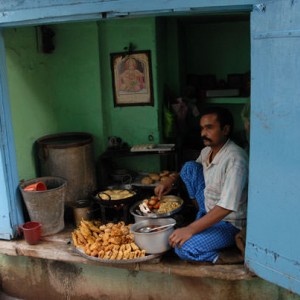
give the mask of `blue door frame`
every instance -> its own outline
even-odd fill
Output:
[[[12,239],[16,234],[17,230],[17,226],[23,222],[23,218],[21,206],[20,195],[18,191],[18,177],[16,161],[16,156],[10,109],[8,90],[8,83],[7,79],[4,42],[2,32],[0,30],[0,135],[0,183],[0,216],[1,220],[0,225],[0,239]]]

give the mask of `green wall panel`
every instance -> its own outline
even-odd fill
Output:
[[[99,41],[101,68],[103,109],[105,122],[105,133],[106,137],[111,136],[118,136],[131,145],[138,143],[143,143],[148,142],[148,134],[154,135],[154,142],[159,142],[158,129],[158,105],[159,97],[156,84],[157,78],[156,49],[155,18],[146,18],[144,19],[118,20],[107,22],[99,22]],[[154,98],[154,106],[138,106],[114,107],[112,84],[112,78],[110,60],[110,54],[113,53],[123,52],[125,47],[128,47],[129,43],[132,43],[137,51],[144,50],[151,50]]]
[[[57,130],[57,124],[53,109],[53,100],[51,96],[51,86],[49,83],[49,78],[47,73],[48,61],[47,56],[37,51],[37,41],[35,28],[32,27],[28,28],[7,29],[4,33],[7,55],[7,63],[11,104],[12,117],[17,158],[18,170],[20,179],[26,179],[35,177],[35,167],[33,151],[33,144],[37,137]]]
[[[159,96],[155,82],[157,81],[156,46],[156,29],[155,18],[120,20],[99,23],[91,22],[58,24],[50,26],[55,33],[54,41],[55,49],[52,54],[45,54],[40,51],[37,36],[38,30],[34,27],[28,27],[5,30],[5,42],[7,54],[7,59],[10,97],[12,105],[12,114],[17,152],[17,159],[19,178],[27,179],[37,176],[35,162],[36,156],[33,147],[34,141],[43,135],[70,131],[83,131],[90,132],[95,138],[95,160],[107,148],[107,138],[112,135],[119,136],[130,145],[138,143],[146,143],[150,134],[154,137],[154,142],[160,141],[158,108]],[[110,62],[110,53],[122,51],[130,42],[137,46],[136,50],[151,50],[154,88],[154,106],[114,107],[112,92],[112,80]],[[141,163],[140,167],[156,164],[157,159],[152,158]]]
[[[92,133],[95,137],[95,152],[99,154],[103,148],[101,148],[103,137],[103,125],[101,101],[98,39],[96,23],[79,23],[77,24],[63,24],[50,27],[55,31],[55,51],[50,54],[45,54],[40,51],[38,46],[37,31],[34,27],[11,29],[5,31],[10,98],[12,106],[12,114],[17,154],[17,160],[20,179],[28,179],[36,176],[35,165],[35,153],[33,149],[34,140],[44,135],[68,131],[84,131]]]
[[[75,24],[61,24],[53,27],[56,34],[55,38],[56,48],[55,52],[49,56],[49,69],[51,76],[51,83],[54,113],[58,123],[58,132],[71,131],[85,131],[91,133],[95,139],[95,153],[96,155],[103,151],[103,127],[100,70],[98,39],[98,29],[96,23],[79,23]]]
[[[153,142],[157,144],[160,140],[159,125],[159,115],[161,96],[161,92],[158,88],[158,70],[156,47],[156,25],[155,18],[144,18],[140,19],[135,19],[119,20],[99,22],[99,50],[101,69],[102,97],[104,125],[104,141],[107,141],[109,136],[116,136],[121,137],[123,141],[131,145],[143,143],[149,143],[148,136],[152,135],[154,139]],[[154,106],[136,106],[114,107],[112,84],[112,77],[110,59],[110,53],[124,52],[124,48],[129,46],[131,42],[137,51],[144,50],[150,50],[151,54],[154,100]],[[159,168],[159,161],[157,157],[150,157],[146,159],[123,159],[115,162],[115,167],[125,167],[136,170],[151,170]]]

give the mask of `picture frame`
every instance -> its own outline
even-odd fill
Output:
[[[128,53],[124,52],[122,53],[110,53],[111,59],[112,82],[113,88],[114,106],[126,106],[147,105],[154,106],[152,77],[151,58],[151,50],[146,50],[144,51],[136,51]]]

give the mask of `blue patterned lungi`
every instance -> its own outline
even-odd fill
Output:
[[[224,248],[232,246],[235,244],[235,236],[239,231],[239,229],[235,227],[229,222],[222,221],[199,233],[194,235],[179,248],[175,246],[175,253],[182,259],[186,260],[215,262],[218,259],[219,251]],[[191,199],[196,199],[199,207],[199,210],[196,217],[196,220],[200,218],[206,214],[204,202],[204,190],[205,186],[202,165],[194,161],[186,162],[180,173],[182,179],[186,186],[188,192]]]

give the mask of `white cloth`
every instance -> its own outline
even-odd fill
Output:
[[[224,208],[233,211],[222,220],[229,222],[236,227],[240,229],[246,225],[247,202],[248,184],[248,157],[245,151],[229,139],[216,155],[211,163],[209,163],[209,158],[211,151],[211,147],[205,147],[196,161],[202,163],[205,181],[205,188],[204,192],[205,200],[205,207],[207,212],[208,212],[217,205]]]

